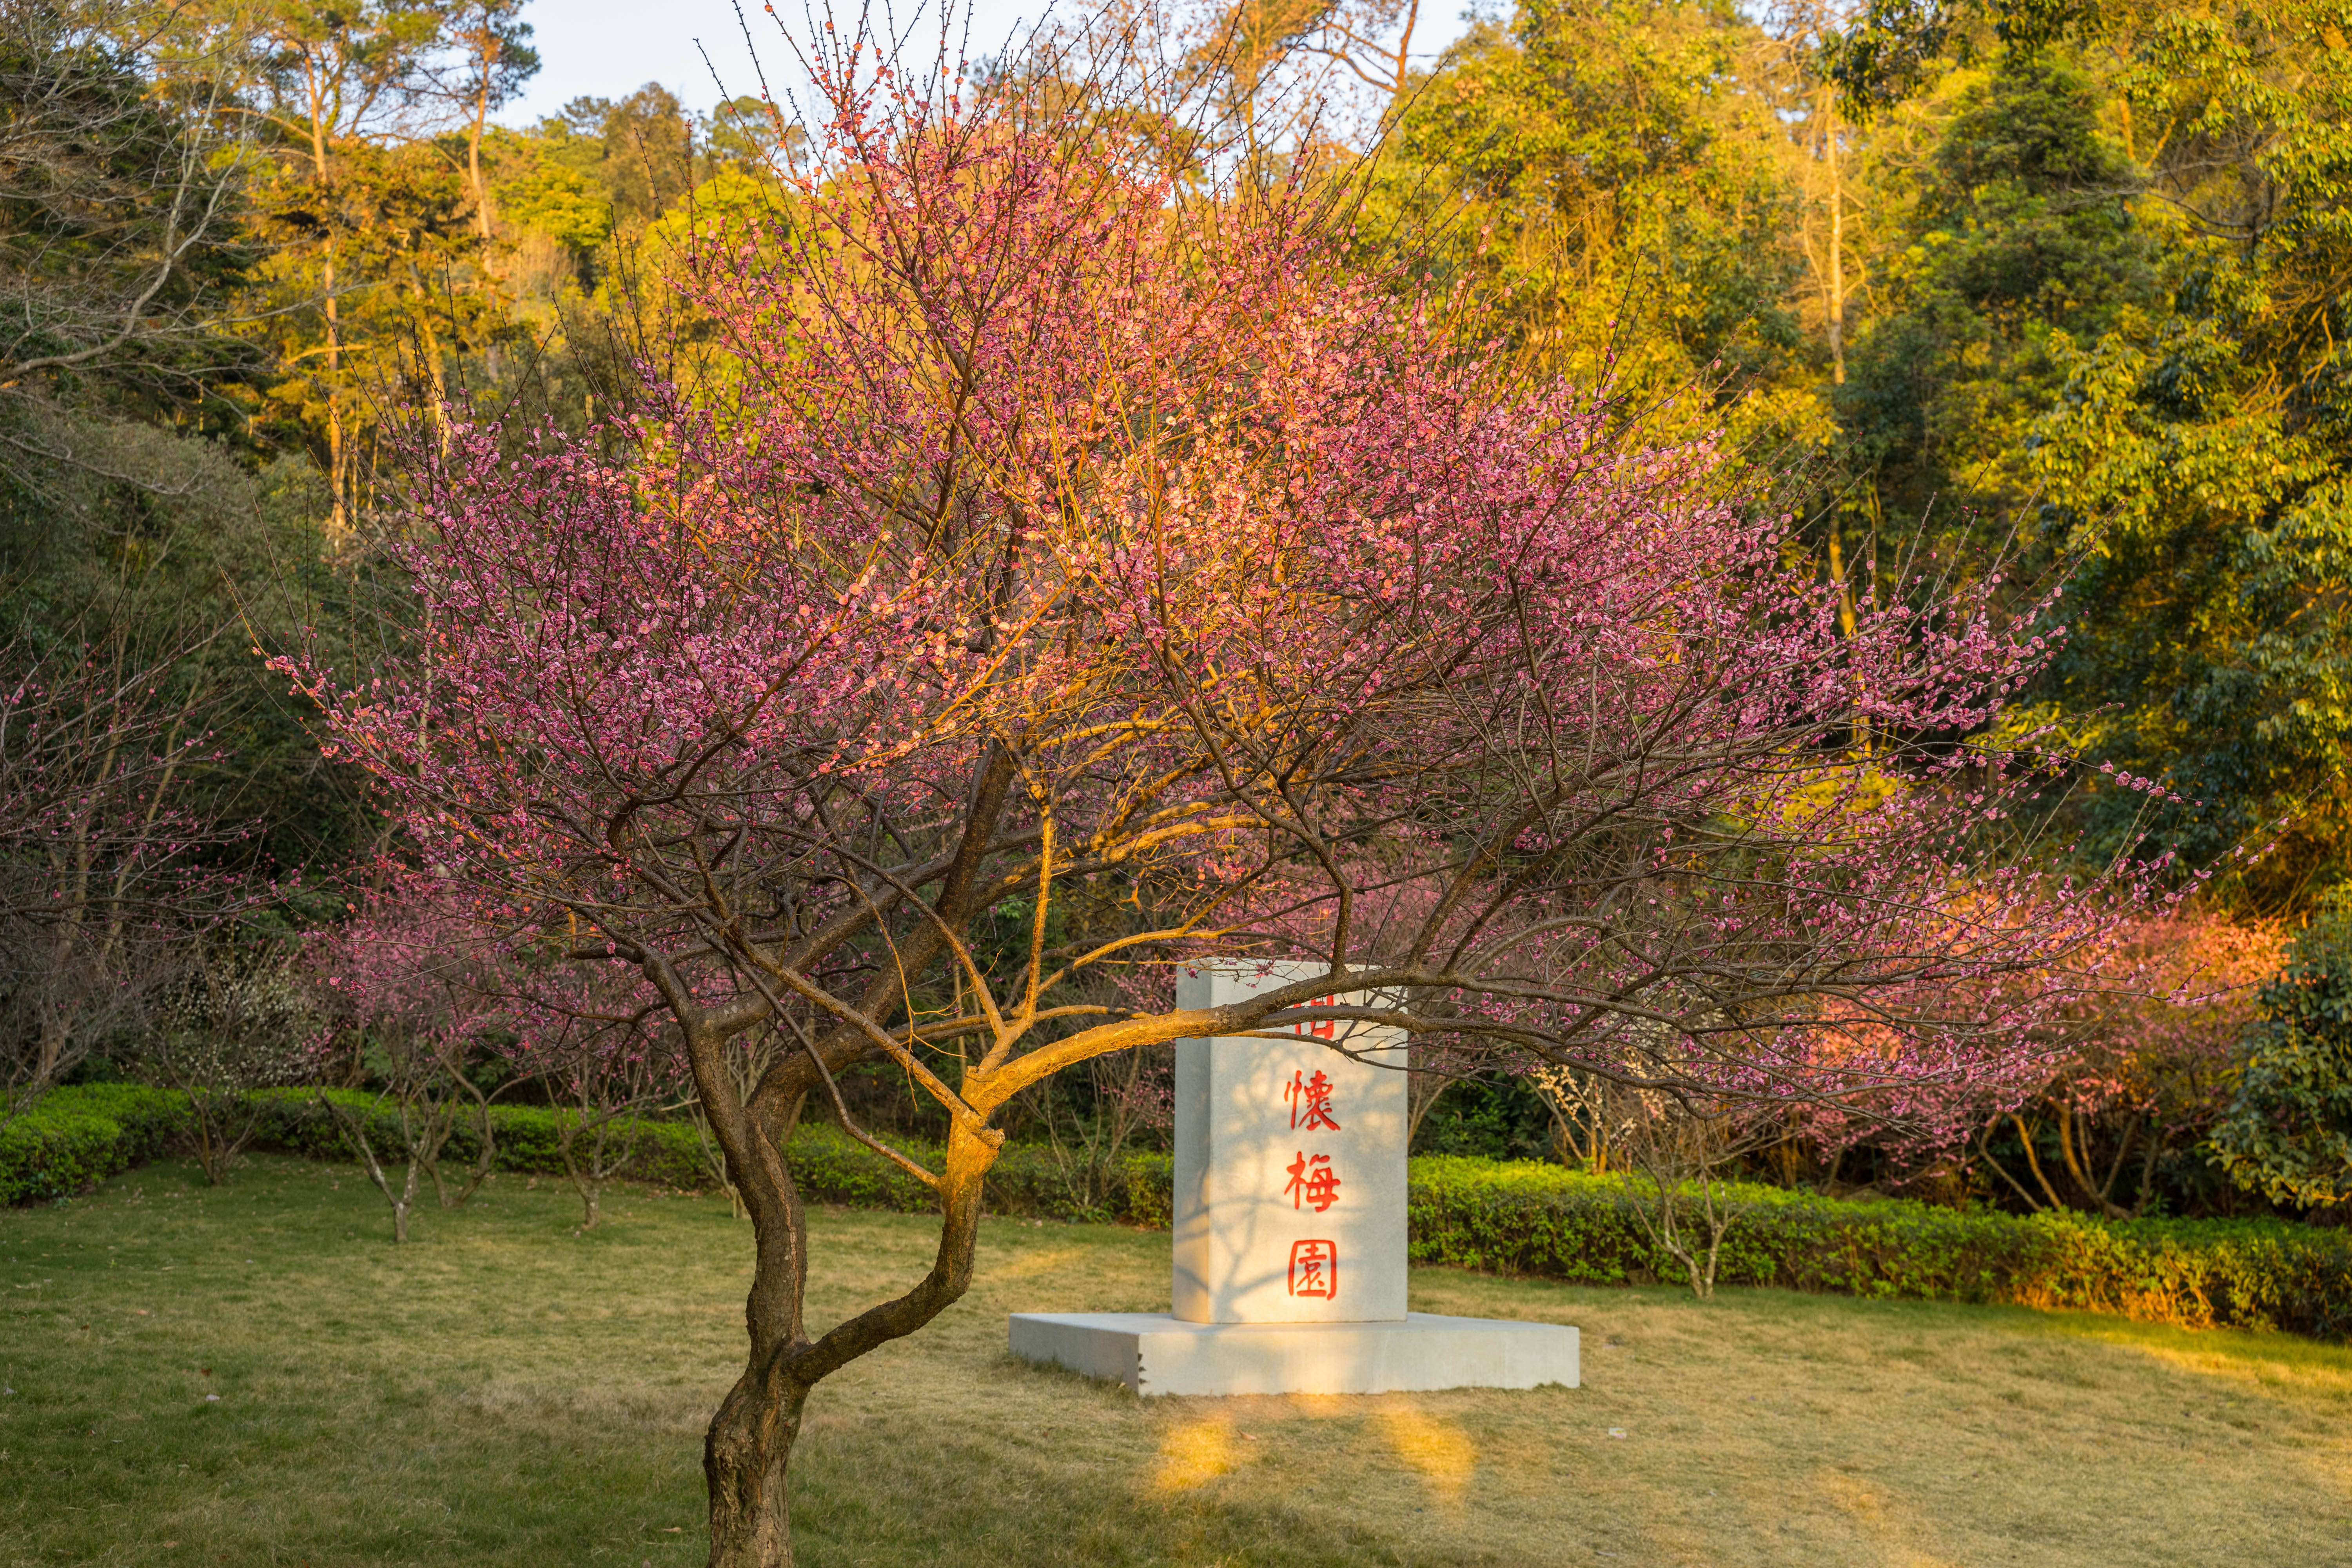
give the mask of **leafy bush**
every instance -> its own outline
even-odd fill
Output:
[[[187,1129],[187,1101],[179,1092],[110,1083],[55,1090],[0,1135],[0,1201],[13,1203],[66,1195],[161,1153]],[[1088,1206],[1073,1201],[1066,1174],[1050,1149],[1015,1144],[1006,1149],[989,1182],[990,1204],[994,1212],[1065,1219],[1125,1220],[1164,1227],[1169,1222],[1170,1165],[1167,1155],[1135,1153],[1125,1156],[1108,1203]],[[934,1207],[929,1188],[831,1125],[809,1123],[797,1129],[788,1150],[805,1202],[922,1213]],[[320,1159],[352,1158],[343,1129],[319,1105],[316,1089],[279,1089],[256,1093],[262,1112],[255,1146]],[[634,1146],[629,1178],[696,1191],[713,1184],[696,1131],[690,1122],[646,1119],[622,1133]],[[493,1106],[495,1168],[518,1173],[564,1175],[556,1111],[540,1106]],[[397,1146],[396,1110],[363,1090],[325,1090],[348,1111],[381,1121],[386,1142]],[[442,1157],[468,1165],[478,1153],[478,1131],[461,1117]],[[934,1163],[940,1150],[916,1143],[906,1152]]]
[[[691,1123],[647,1119],[613,1135],[633,1145],[629,1177],[671,1187],[695,1190],[710,1184],[697,1134]],[[268,1106],[259,1145],[329,1160],[352,1157],[344,1131],[318,1106],[316,1089],[266,1090],[260,1097]],[[556,1110],[542,1106],[492,1106],[491,1113],[496,1170],[563,1176]],[[328,1094],[350,1112],[367,1116],[383,1130],[382,1142],[399,1148],[396,1110],[363,1090],[328,1090]],[[470,1165],[479,1153],[479,1131],[470,1116],[459,1116],[443,1150],[443,1159],[458,1165]]]
[[[1108,1199],[1088,1205],[1073,1197],[1075,1184],[1052,1150],[1042,1145],[1007,1144],[987,1177],[986,1202],[991,1213],[1034,1217],[1127,1223],[1164,1229],[1171,1224],[1172,1161],[1169,1155],[1140,1152],[1123,1154],[1109,1180],[1097,1184],[1108,1189]],[[930,1190],[916,1178],[830,1125],[817,1123],[797,1129],[788,1152],[804,1202],[927,1213],[936,1207]],[[904,1152],[935,1168],[940,1152],[934,1147],[899,1143]]]
[[[829,1124],[804,1123],[795,1130],[788,1152],[803,1202],[900,1212],[929,1212],[936,1205],[929,1186]],[[1113,1184],[1121,1201],[1108,1206],[1086,1207],[1071,1201],[1064,1174],[1050,1151],[1037,1146],[1008,1146],[989,1179],[990,1206],[994,1212],[1068,1219],[1116,1220],[1135,1208],[1166,1225],[1168,1176],[1163,1169],[1152,1187],[1152,1163],[1168,1165],[1166,1156],[1129,1155],[1127,1168],[1146,1173]],[[625,1133],[635,1146],[628,1177],[686,1190],[708,1189],[713,1184],[695,1128],[689,1122],[647,1119]],[[499,1106],[492,1109],[497,1169],[563,1175],[555,1111],[539,1107]],[[341,1131],[312,1104],[316,1092],[286,1090],[264,1096],[281,1107],[262,1141],[268,1145],[322,1158],[347,1158]],[[452,1134],[446,1158],[470,1163],[478,1149],[477,1131],[463,1121]],[[330,1091],[350,1110],[363,1110],[374,1101],[362,1091]],[[940,1151],[920,1143],[903,1145],[908,1155],[936,1167]]]
[[[2217,1163],[2241,1186],[2260,1191],[2273,1203],[2319,1206],[2352,1201],[2352,915],[2341,914],[2314,925],[2295,942],[2286,972],[2259,993],[2255,1018],[2236,1064],[2237,1091],[2209,1140]]]

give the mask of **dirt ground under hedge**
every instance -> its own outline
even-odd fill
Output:
[[[1006,1311],[1165,1308],[1167,1237],[1104,1227],[989,1220],[973,1292],[925,1333],[861,1362],[816,1394],[795,1480],[803,1564],[2352,1564],[2352,1353],[2280,1336],[2194,1332],[2084,1315],[1738,1290],[1705,1306],[1667,1289],[1606,1290],[1416,1269],[1416,1309],[1577,1322],[1586,1343],[1583,1389],[1358,1398],[1150,1401],[1005,1357]],[[410,1246],[394,1248],[383,1201],[349,1168],[265,1157],[217,1193],[176,1164],[146,1167],[68,1205],[0,1215],[0,1564],[683,1564],[701,1561],[699,1429],[739,1363],[749,1237],[723,1201],[615,1193],[599,1232],[577,1234],[578,1202],[558,1183],[499,1177],[465,1211],[422,1213]],[[837,1319],[925,1266],[932,1237],[919,1215],[818,1214],[813,1318]]]

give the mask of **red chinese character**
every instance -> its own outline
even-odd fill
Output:
[[[1309,1024],[1304,1023],[1294,1026],[1294,1033],[1305,1037],[1310,1037],[1328,1040],[1335,1037],[1337,1020],[1325,1020]],[[1337,1000],[1333,995],[1314,1000],[1309,1005],[1320,1006],[1333,1005]]]
[[[1335,1242],[1323,1239],[1312,1239],[1295,1242],[1290,1254],[1288,1289],[1292,1297],[1336,1300],[1339,1260]]]
[[[1285,1098],[1291,1107],[1291,1126],[1292,1130],[1341,1129],[1332,1111],[1331,1100],[1333,1086],[1321,1070],[1307,1079],[1300,1070],[1295,1070],[1292,1080],[1285,1087]]]
[[[1290,1180],[1285,1190],[1286,1194],[1294,1196],[1294,1209],[1310,1204],[1319,1213],[1327,1211],[1335,1203],[1340,1180],[1331,1169],[1329,1155],[1318,1154],[1309,1157],[1300,1152],[1296,1161],[1286,1168]]]

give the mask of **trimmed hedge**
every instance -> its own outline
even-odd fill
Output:
[[[357,1158],[340,1121],[319,1105],[315,1089],[274,1089],[258,1095],[265,1107],[255,1145],[323,1159]],[[613,1136],[626,1138],[633,1159],[625,1174],[631,1178],[684,1189],[699,1189],[711,1184],[693,1125],[649,1119],[614,1129]],[[563,1175],[556,1111],[547,1107],[493,1105],[494,1170]],[[402,1146],[397,1112],[363,1090],[328,1090],[326,1094],[352,1112],[364,1116],[379,1159],[396,1163]],[[480,1151],[478,1131],[470,1116],[459,1116],[441,1155],[447,1168],[469,1168]]]
[[[25,1113],[0,1124],[0,1205],[54,1200],[84,1191],[102,1180],[161,1154],[184,1128],[188,1115],[184,1097],[175,1092],[127,1084],[98,1084],[50,1091]]]
[[[1003,1151],[987,1181],[989,1207],[999,1214],[1107,1221],[1159,1215],[1162,1228],[1168,1221],[1169,1161],[1166,1155],[1133,1154],[1091,1205],[1074,1194],[1050,1149],[1012,1144]],[[827,1123],[804,1123],[795,1130],[788,1152],[804,1202],[859,1208],[926,1213],[935,1206],[931,1190],[916,1177]],[[706,1190],[714,1185],[697,1132],[691,1123],[646,1119],[626,1132],[635,1149],[625,1176],[682,1190]],[[314,1090],[274,1090],[263,1097],[271,1102],[258,1144],[330,1160],[352,1157],[341,1124],[316,1106]],[[494,1105],[495,1169],[562,1175],[556,1113],[546,1108]],[[478,1131],[463,1119],[449,1139],[444,1157],[453,1167],[468,1167],[478,1152]],[[396,1113],[378,1107],[371,1124],[381,1131],[378,1152],[399,1146]],[[373,1095],[337,1089],[331,1097],[357,1112],[376,1105]],[[937,1169],[941,1152],[935,1146],[907,1144],[908,1154]]]
[[[2188,1326],[2285,1330],[2338,1342],[2352,1338],[2352,1239],[2344,1232],[2274,1221],[2105,1221],[2063,1212],[2021,1217],[1986,1210],[1953,1210],[1905,1200],[1848,1201],[1742,1183],[1728,1189],[1735,1221],[1723,1244],[1717,1282],[1880,1298],[1940,1299],[2090,1310]],[[1412,1254],[1417,1260],[1594,1284],[1686,1282],[1687,1275],[1644,1236],[1622,1182],[1540,1163],[1425,1156],[1412,1161],[1408,1215]]]
[[[1169,1155],[1148,1152],[1127,1153],[1089,1198],[1073,1191],[1063,1164],[1048,1146],[1007,1143],[987,1175],[984,1191],[990,1213],[1065,1220],[1124,1223],[1165,1230],[1171,1224],[1172,1161]],[[929,1213],[936,1205],[929,1186],[828,1123],[798,1128],[788,1152],[804,1201],[859,1208]],[[936,1146],[899,1143],[908,1155],[937,1170],[942,1151]]]
[[[177,1092],[109,1083],[56,1089],[0,1135],[0,1203],[39,1201],[69,1195],[162,1152],[187,1126],[186,1102]],[[1124,1220],[1165,1227],[1169,1222],[1170,1162],[1165,1154],[1129,1154],[1091,1203],[1072,1193],[1052,1150],[1012,1144],[1001,1155],[986,1188],[992,1212],[1063,1219]],[[828,1124],[797,1128],[788,1152],[806,1202],[921,1213],[934,1206],[931,1191],[916,1178]],[[317,1089],[287,1089],[260,1091],[261,1120],[252,1146],[322,1159],[355,1159],[341,1122],[318,1104]],[[690,1123],[647,1119],[618,1131],[634,1147],[625,1177],[684,1190],[704,1190],[713,1184],[696,1130]],[[543,1107],[493,1106],[494,1169],[562,1176],[556,1111]],[[380,1158],[394,1159],[401,1145],[396,1112],[362,1090],[329,1090],[330,1098],[366,1118]],[[478,1154],[478,1131],[469,1118],[459,1118],[442,1155],[451,1168],[467,1168]],[[940,1150],[915,1143],[907,1152],[936,1166]]]
[[[2352,1235],[2277,1221],[2105,1221],[2066,1213],[2022,1217],[1897,1200],[1852,1201],[1755,1184],[1732,1184],[1727,1200],[1737,1216],[1721,1250],[1719,1283],[1780,1286],[1811,1292],[2090,1310],[2188,1326],[2284,1330],[2332,1341],[2352,1341]],[[1681,1268],[1647,1241],[1623,1183],[1546,1163],[1429,1155],[1411,1161],[1409,1228],[1415,1260],[1592,1284],[1684,1282]],[[185,1126],[185,1102],[171,1092],[121,1084],[52,1090],[32,1111],[0,1131],[0,1203],[65,1197],[163,1152]],[[1004,1148],[986,1184],[990,1210],[1003,1215],[1122,1222],[1165,1229],[1170,1222],[1173,1164],[1166,1154],[1129,1153],[1088,1195],[1075,1192],[1053,1150],[1017,1143]],[[934,1197],[919,1180],[827,1124],[796,1130],[788,1152],[805,1201],[858,1208],[929,1212]],[[342,1130],[305,1089],[268,1091],[258,1144],[324,1159],[351,1158]],[[637,1156],[629,1176],[689,1190],[711,1185],[692,1125],[646,1120],[630,1131]],[[495,1107],[499,1169],[562,1175],[555,1112],[541,1107]],[[474,1131],[461,1125],[446,1157],[461,1165],[475,1156]],[[332,1091],[355,1111],[375,1104],[366,1093]],[[381,1108],[373,1113],[397,1147],[395,1119]],[[935,1163],[938,1149],[916,1145],[908,1153]]]

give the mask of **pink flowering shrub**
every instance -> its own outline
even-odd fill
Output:
[[[1828,1159],[1866,1143],[1890,1159],[1898,1181],[1948,1173],[1971,1177],[1978,1191],[2033,1208],[2084,1208],[2118,1217],[2140,1212],[2159,1194],[2158,1173],[2188,1161],[2231,1098],[2231,1060],[2252,1018],[2256,990],[2283,966],[2286,935],[2277,928],[2195,908],[2134,920],[2116,933],[2108,987],[2088,991],[2041,1025],[2045,1049],[2021,1057],[2020,1072],[2000,1079],[1922,1085],[1890,1120],[1885,1105],[1823,1103],[1800,1111],[1791,1125]]]

